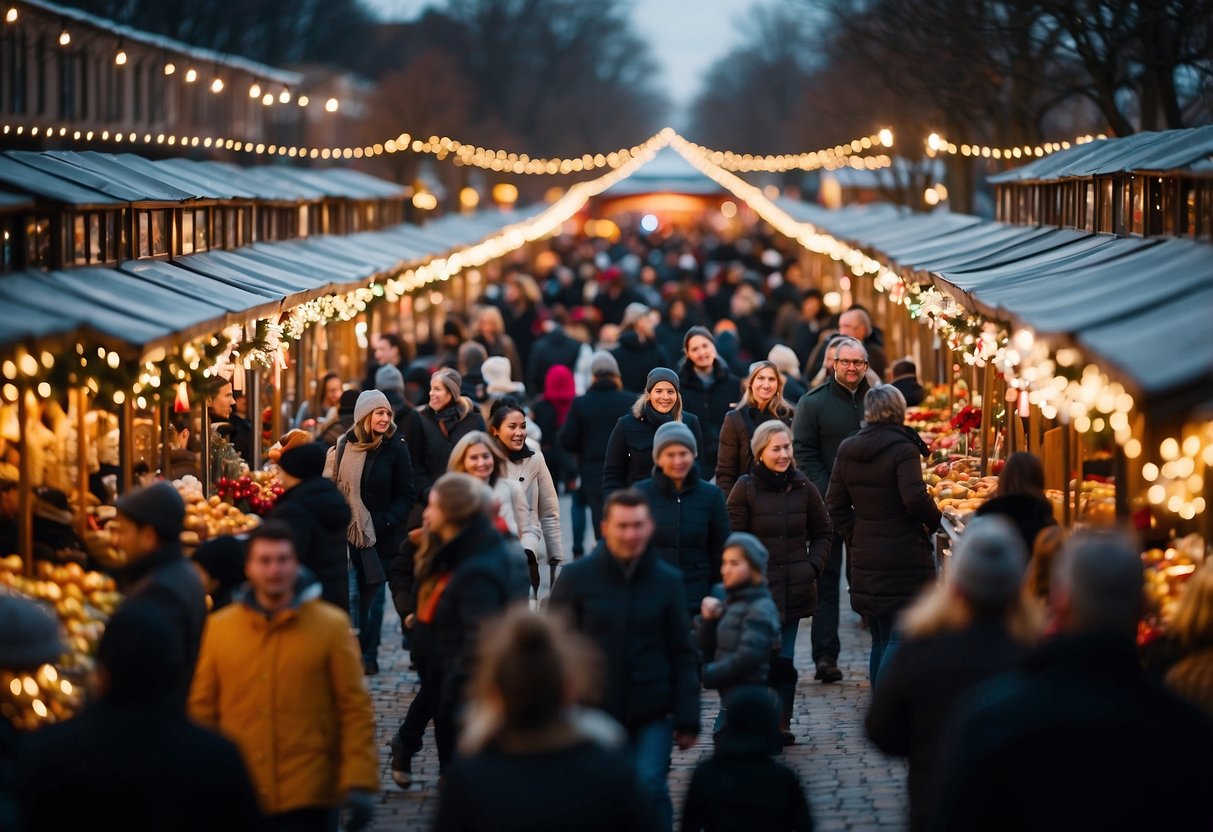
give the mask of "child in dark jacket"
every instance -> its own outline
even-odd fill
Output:
[[[721,566],[724,600],[713,594],[702,599],[700,615],[694,619],[705,661],[702,674],[705,688],[720,690],[722,702],[731,690],[741,685],[766,685],[771,657],[780,645],[780,622],[778,610],[766,585],[766,569],[769,556],[767,549],[754,535],[736,531],[725,540]],[[716,721],[717,731],[723,723],[724,711],[723,707]]]
[[[783,748],[779,729],[780,707],[769,688],[756,685],[740,685],[726,696],[727,717],[713,755],[696,767],[688,789],[681,824],[681,832],[740,832],[759,829],[771,832],[807,832],[813,828],[808,802],[795,771],[770,759]]]

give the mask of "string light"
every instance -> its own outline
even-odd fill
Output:
[[[164,75],[169,76],[173,75],[176,70],[175,63],[169,62],[164,65],[163,71]]]
[[[802,170],[833,169],[846,164],[843,160],[850,156],[874,149],[891,148],[894,142],[892,129],[884,128],[875,134],[855,139],[847,143],[809,153],[760,156],[715,150],[689,142],[685,143],[687,148],[715,165],[728,171],[745,172],[779,172],[797,169]],[[882,156],[883,163],[875,167],[887,167],[891,162],[887,156]],[[859,168],[876,169],[870,166],[850,165]]]
[[[926,153],[931,157],[944,154],[1009,160],[1039,158],[1075,146],[1106,139],[1105,134],[1079,136],[1071,141],[1049,142],[1037,145],[1027,145],[1007,147],[1000,147],[972,144],[956,144],[937,133],[931,133],[924,141]]]
[[[17,22],[19,18],[19,13],[17,7],[11,7],[6,11],[5,18],[5,23],[12,24]]]
[[[216,77],[212,82],[211,87],[210,85],[211,92],[217,94],[222,92],[224,88],[224,81],[220,78]]]
[[[61,32],[58,39],[59,45],[62,47],[67,47],[71,42],[72,38],[70,33],[65,27]]]
[[[194,67],[187,70],[185,77],[185,81],[188,83],[193,83],[197,80],[198,74]]]

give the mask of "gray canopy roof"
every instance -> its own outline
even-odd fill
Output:
[[[1181,171],[1189,166],[1206,164],[1213,153],[1213,126],[1157,132],[1143,132],[1120,138],[1098,140],[1059,151],[1016,168],[989,176],[988,181],[993,184],[1045,182],[1131,172],[1170,172]]]

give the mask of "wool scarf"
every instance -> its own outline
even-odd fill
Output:
[[[372,441],[366,442],[348,438],[343,439],[344,451],[338,450],[339,464],[335,479],[337,485],[350,507],[351,517],[347,532],[347,541],[359,550],[374,547],[377,541],[373,520],[362,499],[361,492],[362,477],[369,453],[378,448],[385,437],[390,437],[394,431],[394,425],[386,435],[375,437]]]
[[[656,410],[650,402],[646,402],[643,407],[643,414],[646,421],[658,427],[669,422],[675,421],[675,412],[673,408],[669,412],[663,413]]]

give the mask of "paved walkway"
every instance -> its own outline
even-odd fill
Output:
[[[826,686],[813,680],[807,621],[803,625],[797,642],[796,665],[802,674],[798,687],[793,729],[800,742],[785,750],[784,761],[796,769],[807,792],[816,828],[824,832],[903,829],[906,797],[904,762],[883,755],[867,742],[863,732],[863,719],[868,699],[867,662],[869,635],[861,628],[859,617],[846,608],[845,592],[843,602],[840,667],[844,670],[844,681]],[[408,653],[401,648],[398,622],[389,600],[380,659],[381,674],[368,680],[375,704],[383,786],[374,828],[386,832],[428,829],[437,806],[438,763],[431,727],[422,750],[413,760],[414,785],[406,792],[391,783],[387,742],[402,720],[417,689],[417,675],[409,670]],[[696,763],[711,754],[710,727],[719,705],[714,691],[702,696],[701,737],[707,740],[686,752],[675,752],[670,780],[676,815]]]

